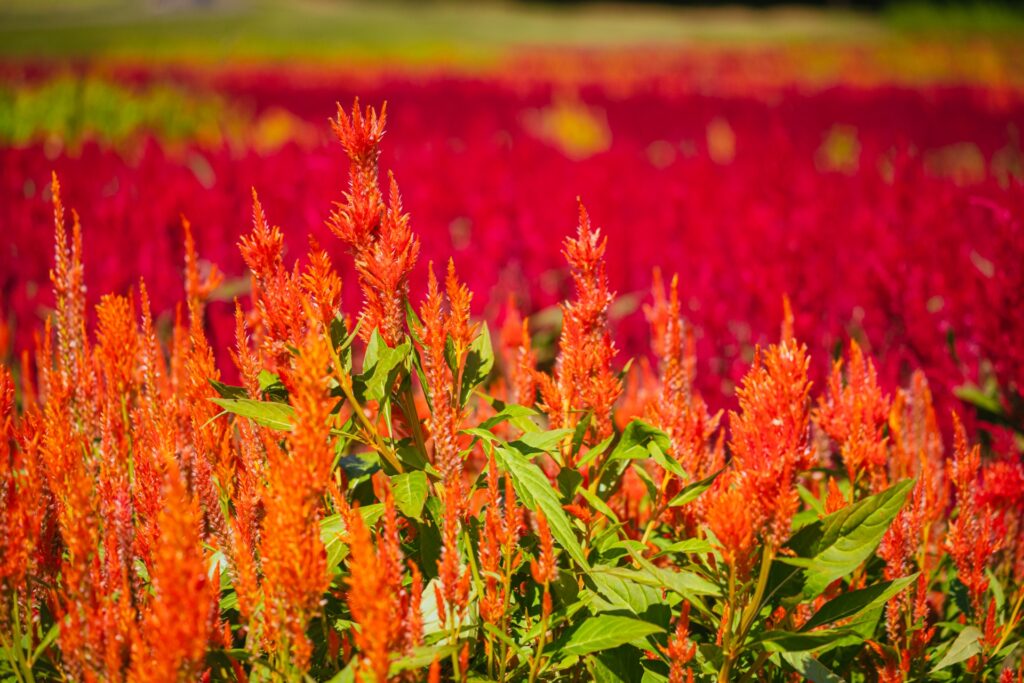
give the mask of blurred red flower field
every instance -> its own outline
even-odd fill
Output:
[[[624,299],[613,312],[617,343],[631,356],[645,355],[643,304],[652,268],[680,276],[684,315],[696,328],[701,387],[714,405],[728,396],[749,362],[754,345],[772,338],[781,315],[781,292],[792,298],[798,333],[819,348],[835,348],[850,335],[876,354],[883,378],[894,385],[920,366],[935,386],[995,383],[1008,390],[1024,385],[1024,315],[1024,259],[1021,131],[1024,127],[1024,97],[982,86],[750,87],[747,94],[706,94],[683,78],[633,78],[619,92],[594,79],[559,85],[539,77],[424,74],[359,77],[267,67],[225,71],[118,69],[94,78],[140,97],[168,83],[196,101],[213,100],[217,106],[180,115],[177,138],[144,121],[115,139],[101,139],[86,122],[63,144],[40,131],[0,150],[0,218],[6,237],[0,256],[0,284],[18,348],[25,348],[40,316],[52,305],[46,285],[49,264],[47,178],[56,169],[85,226],[89,291],[126,291],[144,277],[157,309],[168,314],[181,286],[181,215],[193,221],[201,253],[234,279],[210,308],[211,333],[222,342],[231,336],[231,297],[244,295],[243,264],[234,245],[251,221],[250,191],[257,188],[271,221],[284,227],[288,252],[301,253],[307,231],[336,256],[339,250],[325,227],[326,209],[345,186],[345,166],[321,124],[337,101],[387,102],[392,113],[385,159],[406,191],[403,200],[424,243],[420,268],[451,253],[476,296],[476,312],[497,321],[510,295],[542,332],[558,322],[547,311],[567,293],[568,279],[552,242],[568,232],[577,195],[609,238],[609,280]],[[47,69],[12,73],[12,78],[43,88],[54,76]],[[818,356],[811,374],[820,379],[829,359]],[[356,305],[357,289],[347,287],[348,305]],[[188,115],[200,121],[189,133]]]

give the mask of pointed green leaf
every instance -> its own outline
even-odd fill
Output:
[[[935,665],[933,672],[949,667],[967,660],[981,652],[981,642],[982,634],[980,630],[973,626],[968,626],[963,629],[943,656]]]
[[[241,398],[236,399],[220,398],[212,398],[211,401],[228,412],[243,417],[248,418],[261,425],[280,431],[291,431],[294,410],[290,405],[274,401],[258,401]]]
[[[554,539],[582,569],[589,570],[588,563],[571,524],[561,505],[560,499],[556,491],[551,486],[547,477],[538,466],[516,451],[510,448],[498,447],[496,451],[500,466],[511,476],[516,493],[525,507],[532,510],[540,508],[546,517]]]
[[[648,622],[628,617],[606,614],[601,614],[585,620],[552,646],[552,650],[558,652],[562,657],[580,656],[611,649],[627,644],[638,643],[642,646],[647,636],[662,632],[662,628]]]
[[[917,577],[917,573],[891,581],[879,583],[862,589],[842,593],[822,606],[802,627],[800,631],[808,631],[823,625],[844,619],[849,619],[875,607],[884,605],[914,581]]]

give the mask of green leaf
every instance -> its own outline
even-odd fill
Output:
[[[652,605],[662,603],[660,591],[650,585],[645,585],[626,572],[610,572],[600,571],[601,567],[595,566],[590,577],[600,595],[608,602],[610,609],[617,610],[627,610],[637,615],[642,615]]]
[[[845,679],[836,674],[809,653],[805,652],[786,652],[781,655],[783,659],[799,673],[812,683],[845,683]]]
[[[420,470],[391,476],[392,489],[396,505],[403,515],[421,521],[422,512],[428,493],[428,480],[426,474]]]
[[[585,487],[581,487],[576,490],[588,503],[596,511],[603,515],[610,521],[614,523],[618,522],[618,517],[610,507],[598,496],[590,491]]]
[[[640,662],[641,653],[635,648],[626,646],[591,654],[587,656],[586,661],[590,675],[596,683],[634,683],[642,678],[644,670]]]
[[[473,390],[488,378],[494,365],[494,355],[489,330],[487,324],[483,322],[480,332],[470,344],[468,350],[463,375],[462,385],[460,389],[460,403],[465,405]]]
[[[360,399],[380,401],[385,398],[393,385],[401,365],[408,357],[412,346],[408,340],[393,349],[388,346],[376,329],[367,346],[363,363],[363,373],[357,378],[364,387]]]
[[[531,418],[537,417],[541,414],[535,409],[517,404],[503,404],[499,405],[496,401],[493,405],[498,412],[493,416],[478,425],[479,428],[489,431],[503,422],[507,421],[514,426],[525,432],[533,432],[541,430]]]
[[[552,453],[557,451],[566,437],[572,434],[572,430],[564,428],[545,431],[538,431],[526,433],[510,444],[514,448],[520,446],[519,450],[528,450],[536,452],[543,452]],[[524,445],[526,449],[521,448]]]
[[[796,553],[796,557],[780,558],[773,569],[774,579],[769,580],[769,595],[779,591],[800,573],[798,567],[803,569],[803,594],[806,599],[817,597],[835,580],[848,575],[870,557],[904,503],[914,483],[911,479],[897,483],[886,490],[845,507],[799,530],[786,545]]]
[[[813,651],[863,643],[863,638],[858,634],[845,629],[825,629],[809,632],[793,632],[781,630],[773,630],[761,634],[753,640],[759,643],[769,652],[794,652]]]
[[[609,456],[609,460],[648,458],[647,444],[652,441],[664,452],[670,451],[671,443],[667,435],[662,431],[641,420],[632,420],[625,429],[619,441]]]
[[[980,641],[982,634],[980,630],[973,626],[967,626],[960,633],[940,660],[936,664],[932,671],[936,672],[967,660],[981,652],[981,645]]]
[[[341,541],[341,537],[345,530],[345,526],[339,514],[333,514],[320,521],[320,527],[321,541],[324,545],[327,556],[327,565],[330,572],[335,573],[340,564],[348,554],[348,546]],[[359,507],[359,511],[367,525],[372,526],[383,513],[384,509],[383,504],[372,504]]]
[[[209,383],[222,398],[233,399],[241,399],[249,397],[247,391],[244,387],[228,385],[213,379],[208,379]]]
[[[459,643],[447,643],[430,646],[417,647],[407,654],[397,656],[393,655],[389,670],[389,677],[396,676],[403,671],[412,670],[425,670],[429,668],[435,658],[442,662],[459,648]]]
[[[540,508],[546,517],[554,539],[580,567],[586,571],[590,568],[570,522],[562,507],[558,494],[551,486],[547,477],[538,466],[516,451],[511,448],[499,447],[496,451],[501,467],[511,476],[516,493],[525,507],[532,510]]]
[[[648,622],[628,617],[606,614],[602,614],[586,619],[552,646],[552,650],[558,652],[561,657],[580,656],[611,649],[627,644],[633,643],[643,647],[647,636],[662,632],[662,628]]]
[[[243,417],[248,418],[263,426],[282,431],[291,431],[294,410],[290,405],[274,401],[258,401],[247,399],[212,398],[211,401],[228,412]]]
[[[670,507],[682,506],[695,500],[711,486],[724,469],[724,468],[701,480],[690,484],[683,488],[669,503]]]
[[[800,631],[807,631],[843,619],[851,618],[871,609],[884,605],[903,590],[917,578],[917,573],[891,581],[879,583],[862,589],[842,593],[822,606],[802,627]]]

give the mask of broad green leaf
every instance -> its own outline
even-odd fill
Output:
[[[388,346],[376,329],[367,346],[363,363],[363,372],[358,378],[363,386],[362,399],[379,401],[385,398],[393,383],[401,364],[408,358],[412,346],[407,340],[393,349]]]
[[[640,420],[634,420],[627,425],[614,449],[609,456],[609,460],[648,458],[647,444],[652,441],[664,452],[670,450],[671,444],[667,435],[662,431]]]
[[[819,595],[835,580],[848,575],[871,555],[903,505],[914,482],[906,479],[884,491],[847,506],[800,530],[792,537],[787,545],[796,553],[797,557],[781,558],[775,562],[781,568],[773,568],[774,577],[769,582],[771,595],[800,573],[796,568],[803,569],[803,594],[808,600]]]
[[[600,571],[603,567],[595,566],[590,576],[598,592],[608,604],[610,609],[617,610],[625,609],[637,615],[642,615],[652,605],[662,602],[660,592],[657,588],[638,582],[635,577],[625,572],[610,572]]]
[[[595,683],[633,683],[641,679],[644,672],[640,660],[642,653],[635,648],[627,646],[620,646],[619,648],[593,653],[586,657],[586,664],[590,674]]]
[[[611,649],[627,644],[636,643],[643,644],[647,636],[663,632],[661,628],[648,622],[628,617],[606,614],[601,614],[585,620],[552,646],[552,651],[557,651],[561,657],[580,656]]]
[[[845,680],[807,652],[786,652],[781,655],[783,659],[799,673],[812,683],[845,683]]]
[[[960,633],[940,660],[936,664],[932,671],[935,672],[967,660],[981,652],[981,642],[982,634],[979,629],[973,626],[967,626]]]
[[[282,431],[291,431],[294,410],[290,405],[274,401],[258,401],[241,398],[236,399],[220,398],[212,398],[211,401],[228,412],[243,417],[248,418],[263,426]]]
[[[768,652],[794,652],[815,651],[843,646],[863,643],[863,639],[860,635],[846,629],[823,629],[809,632],[792,632],[780,630],[768,631],[757,636],[754,641],[760,643]]]
[[[801,631],[807,631],[843,619],[851,618],[875,607],[882,606],[912,583],[917,577],[917,573],[891,581],[879,583],[859,590],[842,593],[822,606],[802,627]]]
[[[683,488],[669,503],[670,508],[684,505],[695,500],[711,486],[723,470],[721,469],[711,475],[699,481],[690,484]]]
[[[428,494],[428,482],[426,474],[420,470],[391,476],[392,489],[396,505],[403,515],[414,519],[421,520],[422,510]]]
[[[464,367],[462,385],[460,389],[460,401],[463,406],[475,388],[487,380],[494,365],[494,355],[489,330],[487,324],[483,322],[479,333],[474,340],[470,343]]]
[[[570,522],[561,505],[560,498],[538,466],[516,451],[511,448],[500,447],[495,450],[501,466],[511,476],[516,493],[525,507],[532,510],[540,508],[546,517],[553,537],[557,542],[584,571],[589,569],[588,563]]]

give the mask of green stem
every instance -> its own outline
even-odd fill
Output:
[[[395,453],[386,445],[374,426],[366,416],[361,405],[356,398],[353,393],[350,386],[345,383],[339,383],[344,394],[358,420],[362,425],[368,436],[372,439],[374,447],[383,458],[399,473],[405,472]]]
[[[725,683],[730,680],[731,669],[741,653],[743,643],[761,609],[770,569],[775,552],[770,546],[765,546],[754,594],[745,607],[741,615],[738,631],[732,635],[731,630],[726,632],[723,649],[725,656],[718,678],[719,683]],[[732,575],[730,575],[730,606],[735,605],[734,584]]]
[[[539,673],[549,620],[549,614],[542,608],[542,617],[538,639],[537,649],[531,663],[530,673],[528,683],[534,683]],[[549,583],[545,582],[544,587],[544,597],[548,596],[550,588]],[[544,602],[544,598],[542,598],[542,606]]]
[[[1013,631],[1021,608],[1024,601],[1024,586],[1018,592],[1018,596],[1013,608],[1010,618],[1004,628],[1004,631],[998,643],[992,652],[996,653],[1000,651]]]

